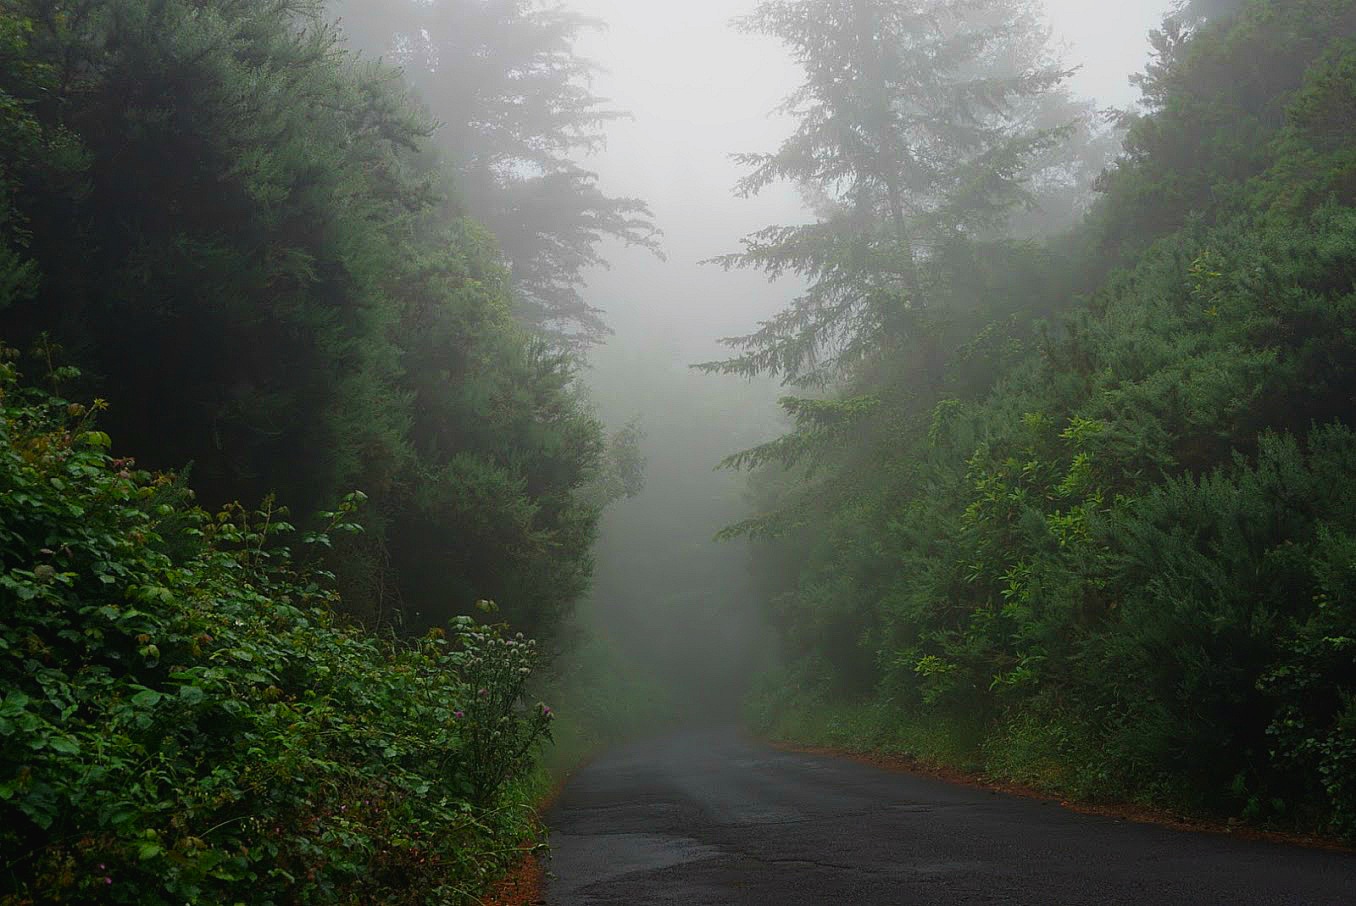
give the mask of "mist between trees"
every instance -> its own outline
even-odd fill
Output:
[[[1352,286],[1356,275],[1356,4],[1343,0],[1195,0],[1177,5],[1156,33],[1135,110],[1105,111],[1080,96],[1037,0],[780,0],[751,4],[734,29],[792,60],[777,138],[737,152],[734,193],[787,215],[725,250],[702,241],[588,168],[628,116],[595,92],[603,73],[578,50],[605,22],[529,0],[84,0],[7,0],[0,7],[0,336],[4,340],[0,651],[0,837],[7,853],[0,902],[462,902],[503,871],[532,835],[533,766],[556,711],[532,700],[559,694],[565,753],[667,720],[748,720],[783,739],[901,751],[1080,796],[1137,800],[1345,836],[1356,833],[1356,529]]]

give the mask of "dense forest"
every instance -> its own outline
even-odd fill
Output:
[[[772,153],[749,155],[745,193],[791,179],[817,202],[815,222],[758,232],[725,265],[804,275],[810,289],[708,370],[776,374],[801,392],[782,401],[792,429],[777,441],[733,455],[727,466],[750,468],[763,514],[726,532],[758,538],[762,597],[785,642],[785,667],[756,702],[760,721],[786,737],[900,751],[1079,796],[1154,803],[1349,835],[1356,832],[1356,520],[1351,490],[1356,372],[1356,165],[1351,138],[1356,105],[1356,4],[1335,0],[1187,3],[1153,35],[1154,59],[1138,78],[1142,108],[1120,116],[1124,150],[1096,181],[1096,203],[1068,229],[1048,220],[1044,186],[1070,182],[1051,150],[1069,146],[1078,129],[1033,115],[1059,97],[1063,74],[1021,1],[970,4],[780,0],[762,4],[742,26],[780,39],[806,67],[806,83],[786,102],[798,129]],[[1053,227],[1016,239],[1033,217]]]
[[[608,440],[573,388],[574,358],[515,317],[510,268],[491,234],[468,213],[446,157],[430,139],[435,121],[398,72],[348,51],[325,3],[52,3],[8,4],[6,12],[5,338],[23,352],[41,348],[43,369],[75,365],[84,375],[64,392],[110,400],[103,422],[123,450],[158,468],[184,469],[199,498],[210,505],[275,495],[300,515],[333,503],[342,492],[361,487],[369,496],[365,534],[344,552],[340,578],[351,606],[377,621],[436,626],[470,600],[498,599],[522,628],[548,634],[588,582],[588,548],[600,504],[634,478],[608,472]],[[548,119],[517,140],[530,146],[575,133],[573,125]],[[539,27],[526,10],[500,25],[530,34]],[[569,285],[569,263],[550,279]]]
[[[749,311],[788,302],[702,365],[680,358],[729,299],[685,299],[686,285],[633,287],[627,335],[614,338],[599,273],[621,254],[665,263],[659,212],[591,169],[627,114],[593,87],[602,70],[579,49],[607,23],[534,0],[0,0],[0,903],[475,904],[541,842],[551,739],[566,769],[590,746],[674,720],[715,724],[742,707],[755,731],[794,744],[890,753],[1085,801],[1126,802],[1345,840],[1356,838],[1356,8],[1354,0],[1177,0],[1153,37],[1136,107],[1112,111],[1080,96],[1042,0],[750,0],[734,31],[786,53],[801,80],[771,116],[788,134],[737,157],[739,198],[789,193],[804,215],[753,232],[705,270],[739,288],[737,270],[774,281]]]
[[[561,324],[596,336],[602,324],[577,304],[578,270],[610,231],[653,245],[643,203],[604,198],[564,155],[611,115],[579,87],[586,64],[571,55],[575,22],[522,3],[503,6],[461,52],[482,62],[475,109],[438,110],[433,87],[349,46],[335,10],[316,0],[20,1],[0,5],[0,334],[4,347],[0,547],[5,604],[0,616],[0,838],[5,854],[0,902],[461,902],[503,870],[532,828],[528,771],[552,713],[526,701],[536,642],[551,648],[589,579],[596,524],[607,502],[635,492],[642,468],[634,430],[607,437],[577,385],[578,357]],[[535,60],[490,59],[481,51],[528,46],[552,65],[512,101],[490,88]],[[532,118],[483,130],[480,143],[450,144],[438,117],[479,124],[527,97]],[[568,200],[533,246],[505,226],[512,210]],[[447,3],[448,16],[474,14],[480,3]]]

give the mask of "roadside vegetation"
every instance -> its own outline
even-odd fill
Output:
[[[1096,182],[1097,200],[1078,222],[1063,225],[1042,191],[1074,180],[1085,154],[1050,155],[1078,138],[1076,128],[1040,131],[1060,79],[1021,3],[940,4],[925,18],[916,2],[766,2],[747,26],[782,39],[806,63],[809,80],[791,106],[801,131],[773,155],[751,157],[750,192],[777,177],[805,182],[821,213],[815,225],[765,231],[726,264],[803,274],[811,290],[711,370],[779,374],[804,392],[784,403],[792,431],[772,444],[736,455],[728,465],[752,468],[764,515],[727,532],[758,538],[765,604],[785,643],[785,666],[753,700],[758,724],[782,738],[909,753],[1074,795],[1199,810],[1292,828],[1356,837],[1356,437],[1352,424],[1356,337],[1356,6],[1344,0],[1258,0],[1184,5],[1154,36],[1156,57],[1139,79],[1144,109],[1118,118],[1125,148]],[[853,12],[894,24],[863,39]],[[1038,238],[1011,238],[1045,210]],[[874,73],[843,88],[838,72]]]
[[[525,697],[537,657],[535,643],[464,616],[416,640],[362,632],[339,617],[333,575],[317,566],[334,539],[358,532],[355,496],[311,531],[298,531],[271,501],[255,513],[233,506],[215,515],[195,507],[180,482],[112,455],[91,409],[18,384],[12,354],[0,370],[0,548],[6,609],[0,620],[0,849],[5,853],[0,903],[466,903],[512,864],[536,830],[528,774],[554,715]]]
[[[567,683],[538,669],[565,647],[571,610],[589,583],[597,521],[607,502],[635,493],[644,467],[634,430],[607,436],[577,384],[578,346],[605,329],[578,299],[578,275],[607,234],[653,244],[643,202],[607,199],[564,156],[607,118],[578,85],[588,68],[570,49],[580,23],[521,4],[501,7],[477,35],[454,31],[486,82],[552,62],[527,91],[551,111],[569,97],[571,116],[530,117],[490,136],[449,138],[401,71],[352,49],[321,0],[16,0],[0,4],[0,391],[0,903],[471,903],[538,841],[535,806],[544,784],[540,756],[554,713],[533,699]],[[481,221],[514,238],[512,208],[536,201],[573,207],[533,234],[542,247],[504,246]],[[465,125],[487,123],[504,98],[472,93],[486,108],[462,111]],[[487,181],[509,159],[518,184]],[[528,55],[491,58],[486,46]]]

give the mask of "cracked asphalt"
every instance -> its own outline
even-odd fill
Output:
[[[628,746],[596,759],[573,778],[549,815],[553,853],[548,869],[547,903],[556,906],[588,904],[724,904],[898,906],[909,904],[1226,904],[1356,904],[1356,855],[1246,841],[1073,813],[1051,802],[1014,797],[887,771],[845,760],[783,752],[743,739],[733,730],[692,730]]]

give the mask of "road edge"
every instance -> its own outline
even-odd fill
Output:
[[[523,856],[511,872],[491,886],[490,890],[480,902],[480,906],[544,906],[547,877],[545,858],[549,856],[549,847],[544,842],[523,849]],[[546,828],[545,816],[559,799],[568,783],[575,775],[610,748],[612,744],[599,744],[578,759],[570,769],[556,779],[553,785],[538,801],[534,807],[538,821],[542,828]]]
[[[1118,802],[1096,803],[1072,799],[1060,793],[1019,784],[998,781],[981,774],[968,772],[908,756],[869,750],[810,745],[748,733],[749,738],[783,752],[838,758],[872,766],[895,773],[938,780],[955,785],[987,790],[993,793],[1044,801],[1076,813],[1162,827],[1182,832],[1225,836],[1239,840],[1352,854],[1356,854],[1356,844],[1320,835],[1280,832],[1206,816],[1185,815],[1177,811]]]

